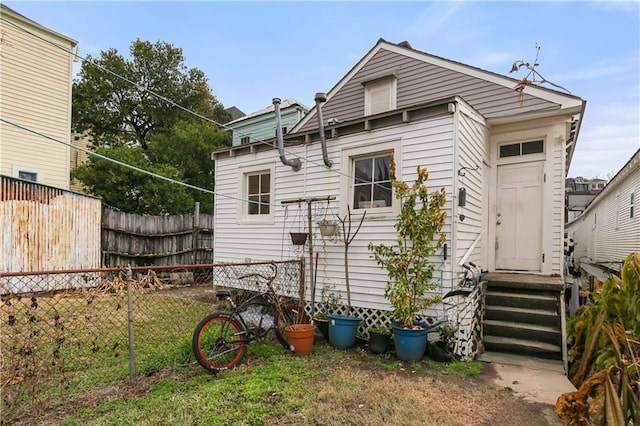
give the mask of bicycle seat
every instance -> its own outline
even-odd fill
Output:
[[[220,289],[216,291],[216,297],[220,299],[225,298],[234,298],[238,290],[231,288],[227,289]]]

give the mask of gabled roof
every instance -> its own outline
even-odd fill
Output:
[[[407,41],[395,45],[380,38],[376,44],[327,94],[327,101],[323,106],[323,116],[327,118],[348,119],[353,117],[342,117],[338,114],[364,113],[364,102],[357,101],[357,97],[364,99],[363,83],[386,76],[394,75],[398,82],[398,108],[453,96],[460,96],[485,118],[497,120],[534,112],[543,112],[561,111],[565,113],[581,113],[584,107],[584,101],[579,97],[543,87],[530,85],[525,88],[521,98],[515,88],[519,80],[413,49]],[[317,126],[315,106],[290,132],[307,131]],[[351,111],[347,110],[346,104],[351,104]]]
[[[227,123],[227,125],[233,125],[239,123],[248,119],[251,119],[259,116],[268,114],[274,112],[274,106],[272,105],[246,115]],[[297,106],[305,112],[306,112],[310,109],[308,108],[293,98],[288,98],[281,102],[280,106],[281,110]]]

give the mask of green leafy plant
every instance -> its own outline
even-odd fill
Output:
[[[387,325],[376,325],[370,328],[370,332],[376,333],[382,335],[388,335],[392,333]]]
[[[619,425],[640,424],[640,252],[628,254],[619,277],[611,275],[593,295],[593,302],[580,308],[569,332],[573,344],[569,351],[570,367],[569,378],[578,389],[576,392],[565,393],[558,398],[556,405],[556,413],[571,424],[614,424]]]
[[[396,178],[396,162],[392,161],[390,169],[394,196],[401,201],[401,211],[396,222],[397,239],[393,245],[377,244],[369,243],[368,247],[377,263],[386,270],[389,278],[387,282],[384,295],[392,304],[394,317],[405,327],[413,328],[420,311],[440,301],[440,296],[427,294],[437,288],[437,284],[432,281],[433,269],[430,259],[446,240],[445,235],[440,233],[446,217],[446,212],[442,210],[446,201],[445,188],[429,193],[426,183],[429,174],[426,169],[418,166],[416,180],[411,186]]]
[[[341,294],[335,292],[335,286],[331,285],[324,285],[321,292],[320,310],[315,315],[315,319],[328,320],[328,314],[336,312],[341,304],[342,296]]]

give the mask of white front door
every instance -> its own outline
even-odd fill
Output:
[[[541,271],[542,251],[541,247],[542,235],[542,188],[543,162],[530,162],[498,166],[497,173],[496,247],[496,269],[502,270]]]

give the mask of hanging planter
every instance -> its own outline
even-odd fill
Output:
[[[308,233],[302,232],[290,232],[291,239],[293,244],[296,245],[304,245],[306,242],[308,237]]]
[[[322,236],[329,237],[336,235],[337,228],[337,224],[335,222],[326,220],[323,220],[319,222],[318,221],[318,225]]]

